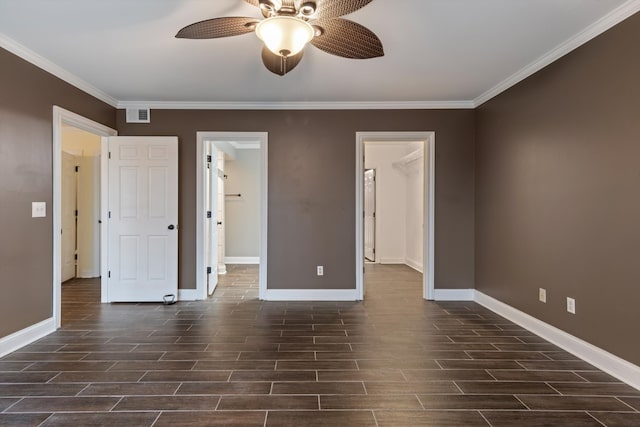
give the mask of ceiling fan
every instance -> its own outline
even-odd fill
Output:
[[[305,45],[309,43],[327,53],[345,58],[360,59],[380,57],[384,55],[382,43],[372,31],[361,25],[341,17],[368,5],[373,0],[244,0],[248,3],[259,8],[265,19],[260,19],[249,17],[224,17],[204,20],[184,27],[176,34],[175,38],[198,39],[221,38],[255,32],[265,45],[262,51],[262,60],[267,69],[276,74],[283,76],[295,68],[302,59]]]

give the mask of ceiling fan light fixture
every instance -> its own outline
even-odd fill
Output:
[[[312,40],[315,34],[314,28],[307,22],[301,19],[290,16],[273,16],[262,21],[258,24],[255,31],[257,35],[265,44],[270,51],[277,55],[285,57],[296,55],[304,48],[306,44]]]

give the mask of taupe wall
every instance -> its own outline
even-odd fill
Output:
[[[57,105],[109,126],[115,128],[115,109],[90,96],[0,48],[0,223],[3,229],[0,247],[0,338],[46,319],[52,316],[52,113],[52,105]],[[47,202],[47,218],[31,218],[31,204],[34,200]]]
[[[117,111],[119,135],[177,135],[180,140],[180,243],[180,288],[195,288],[196,131],[266,131],[269,135],[269,200],[268,285],[272,289],[314,288],[353,289],[355,285],[355,139],[357,131],[436,131],[436,157],[435,280],[437,288],[472,288],[474,284],[473,246],[474,230],[474,158],[475,112],[469,110],[396,111],[263,111],[153,110],[151,124],[125,124],[125,111]],[[325,265],[325,276],[320,278],[315,275],[315,265]]]
[[[640,320],[640,113],[640,56],[637,49],[640,36],[640,14],[636,15],[479,108],[476,161],[476,285],[477,289],[636,364],[640,364],[640,342],[637,331]],[[566,313],[566,297],[575,297],[577,315]],[[537,302],[538,286],[547,288],[547,305]]]
[[[261,194],[260,163],[260,149],[238,149],[234,160],[225,160],[225,174],[227,178],[224,185],[226,194],[241,194],[241,197],[225,197],[225,218],[226,222],[225,235],[225,257],[258,257],[260,253],[260,198]]]

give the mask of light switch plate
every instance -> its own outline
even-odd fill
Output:
[[[32,217],[46,217],[46,202],[32,202]]]

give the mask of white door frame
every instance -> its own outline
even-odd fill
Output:
[[[364,171],[364,142],[397,142],[402,143],[424,141],[424,205],[423,209],[425,226],[423,240],[424,244],[423,251],[423,299],[434,300],[434,241],[435,207],[435,132],[426,132],[356,132],[356,139],[356,255],[356,293],[359,300],[364,300],[364,262],[363,211],[364,183],[363,179]]]
[[[99,123],[57,106],[53,106],[53,150],[52,154],[53,162],[53,287],[53,318],[57,329],[61,327],[61,203],[61,171],[62,133],[63,125],[72,126],[99,136],[117,136],[117,131]],[[101,219],[106,218],[107,206],[107,198],[108,172],[107,168],[108,148],[105,144],[101,142]],[[107,252],[106,221],[103,221],[100,227],[101,265],[101,294],[102,302],[106,302],[106,292],[107,282],[106,278]]]
[[[205,235],[206,210],[205,206],[206,196],[205,174],[206,164],[205,145],[208,141],[221,142],[253,140],[260,142],[260,230],[259,297],[262,301],[266,297],[267,283],[267,234],[268,172],[268,132],[197,132],[196,183],[197,190],[196,229],[196,282],[195,299],[207,299]]]

